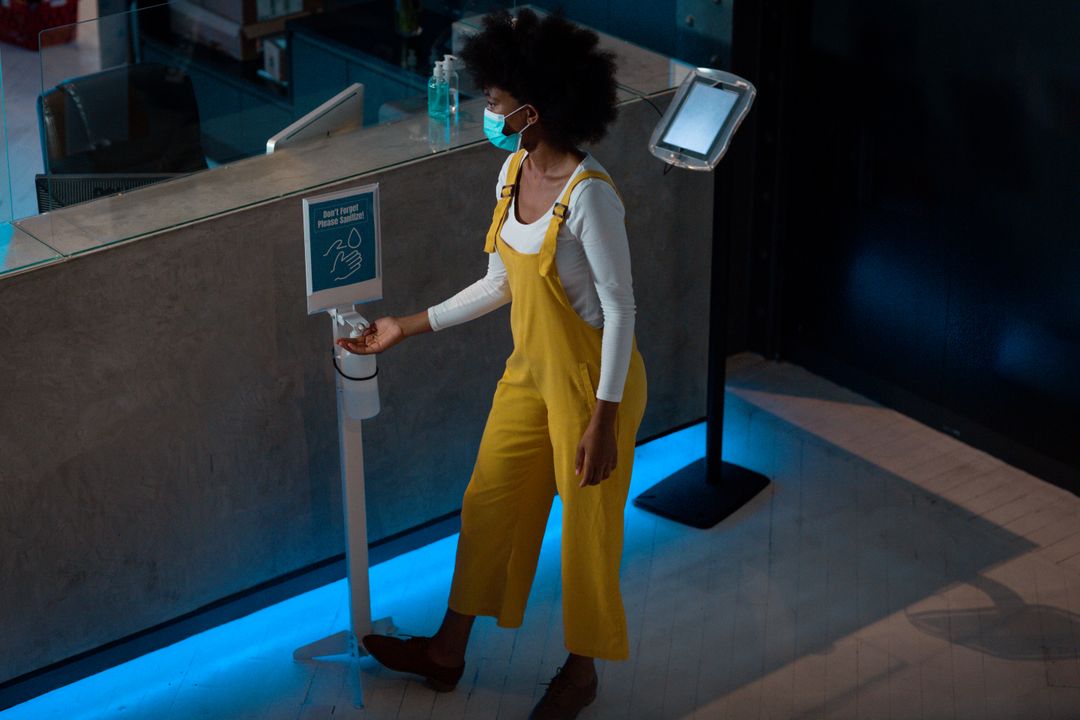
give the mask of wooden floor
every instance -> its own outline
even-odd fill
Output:
[[[628,507],[623,583],[632,647],[631,661],[601,664],[600,695],[580,718],[800,719],[804,718],[1072,720],[1080,717],[1080,499],[797,367],[745,355],[731,361],[726,409],[725,458],[769,475],[771,486],[742,509],[709,532],[690,529]],[[469,649],[466,676],[454,693],[437,694],[418,681],[380,668],[370,660],[293,663],[290,649],[344,628],[345,584],[336,583],[13,709],[0,718],[226,718],[332,720],[343,718],[524,718],[563,658],[556,511],[549,530],[524,626],[515,631],[496,628],[490,619],[479,620]],[[391,613],[402,631],[420,635],[433,631],[444,608],[456,538],[450,538],[372,569],[375,614]],[[703,453],[701,426],[638,448],[634,493]],[[353,707],[354,678],[358,676],[365,707]]]

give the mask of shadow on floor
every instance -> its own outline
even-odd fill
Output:
[[[1014,589],[986,577],[983,572],[1035,549],[1036,544],[846,450],[729,394],[725,438],[725,459],[768,475],[772,484],[740,510],[711,530],[695,532],[661,519],[655,537],[628,536],[628,555],[644,551],[640,544],[652,541],[654,557],[678,553],[684,558],[667,566],[662,581],[683,608],[705,602],[708,622],[727,629],[700,628],[705,647],[737,649],[727,661],[703,656],[697,690],[696,707],[723,706],[723,699],[805,656],[832,653],[839,642],[896,613],[903,613],[915,629],[939,639],[1009,660],[1076,659],[1080,617],[1062,609],[1025,603]],[[992,607],[921,611],[908,608],[963,582],[979,588],[993,601]],[[661,639],[646,630],[638,645],[644,649]],[[759,379],[765,389],[776,391],[769,378]],[[631,582],[625,593],[645,592]],[[841,690],[828,701],[841,701],[847,691]],[[674,620],[674,634],[680,633],[680,619]],[[876,680],[862,677],[859,684]]]

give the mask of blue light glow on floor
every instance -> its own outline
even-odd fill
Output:
[[[292,718],[311,683],[311,666],[291,661],[292,650],[347,628],[347,586],[343,579],[232,621],[0,712],[1,720],[91,720],[101,718],[152,718],[156,720],[189,720],[193,718],[276,718],[275,703],[292,702]],[[374,566],[370,571],[373,618],[392,615],[395,623],[405,632],[430,633],[441,616],[452,574],[457,538],[456,534]],[[704,456],[705,428],[702,423],[638,447],[630,492],[632,498],[676,470]],[[543,553],[557,552],[562,505],[554,503]],[[628,503],[627,513],[640,513]]]

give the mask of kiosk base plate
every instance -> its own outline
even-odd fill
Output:
[[[703,529],[711,528],[744,505],[769,484],[769,479],[763,475],[726,461],[721,462],[720,478],[707,478],[706,459],[702,458],[678,471],[634,498],[634,505],[650,512],[692,527]]]

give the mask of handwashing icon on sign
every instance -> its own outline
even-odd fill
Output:
[[[349,231],[349,238],[345,241],[338,239],[333,242],[324,254],[325,258],[332,251],[337,250],[330,272],[332,276],[337,271],[339,263],[349,268],[349,272],[337,277],[333,277],[334,282],[345,279],[361,269],[363,258],[359,251],[361,237],[358,229],[354,228]]]

